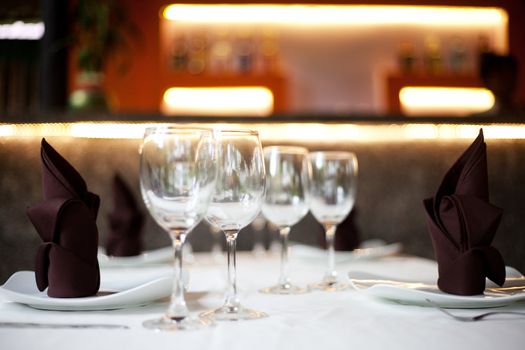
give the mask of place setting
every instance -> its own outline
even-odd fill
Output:
[[[487,279],[486,287],[482,293],[470,296],[458,295],[445,292],[439,289],[434,280],[407,280],[391,278],[361,271],[348,271],[348,278],[353,288],[359,292],[372,297],[409,305],[427,306],[438,306],[444,308],[470,309],[491,308],[506,306],[519,301],[525,300],[525,276],[515,269],[506,267],[506,278],[502,287]]]
[[[349,271],[348,276],[352,287],[359,292],[372,297],[393,301],[397,303],[431,307],[472,309],[502,307],[525,299],[525,276],[517,270],[504,264],[503,258],[497,249],[491,245],[502,216],[502,210],[489,202],[488,174],[487,169],[487,149],[482,129],[479,135],[451,167],[446,174],[434,197],[424,200],[428,230],[432,241],[437,260],[438,278],[424,280],[396,279],[369,273],[365,271]]]
[[[88,191],[85,181],[82,177],[46,140],[42,140],[41,149],[42,177],[44,200],[28,209],[28,215],[43,241],[36,255],[36,271],[17,271],[0,288],[0,295],[11,301],[24,304],[34,308],[46,310],[106,310],[127,308],[145,305],[168,295],[172,281],[172,274],[160,269],[136,272],[123,278],[119,277],[117,272],[106,271],[100,268],[98,240],[98,231],[95,220],[98,213],[99,201],[98,196]],[[141,259],[131,255],[128,259]],[[185,280],[189,278],[186,273]]]

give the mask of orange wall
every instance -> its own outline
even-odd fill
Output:
[[[141,34],[134,48],[134,53],[132,65],[127,73],[123,74],[117,74],[114,69],[108,72],[107,81],[107,85],[108,91],[114,92],[115,104],[115,111],[119,112],[154,113],[158,112],[160,92],[158,83],[159,49],[159,37],[158,33],[159,23],[159,14],[160,2],[155,0],[141,1],[128,1],[127,3],[130,19],[136,24]]]
[[[159,70],[159,37],[158,33],[159,23],[159,10],[161,6],[161,0],[136,1],[122,0],[126,5],[130,19],[138,28],[140,35],[134,45],[131,66],[124,74],[117,73],[116,69],[110,65],[106,73],[106,87],[112,103],[112,111],[120,113],[158,113],[160,98],[160,90],[158,82]],[[74,53],[70,58],[69,71],[69,83],[70,91],[74,89],[76,70]]]

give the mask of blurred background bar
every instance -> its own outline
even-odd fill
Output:
[[[372,119],[427,116],[442,117],[495,116],[513,119],[524,117],[525,85],[525,2],[513,0],[459,0],[351,1],[233,1],[193,1],[175,2],[160,0],[147,1],[115,0],[34,0],[23,2],[5,0],[0,7],[0,118],[19,121],[127,119],[128,115],[177,117],[191,115],[214,116],[310,116],[321,121],[326,116],[350,117],[355,116]],[[237,94],[245,88],[267,89],[272,95],[271,105],[245,107],[216,107],[202,110],[203,102],[196,93],[192,100],[197,104],[193,110],[188,103],[183,109],[171,108],[165,97],[177,99],[176,91],[217,91],[229,87],[232,100],[244,98]],[[403,96],[428,91],[433,88],[431,96],[443,96],[427,105],[415,107],[403,101]],[[45,25],[45,35],[40,36],[26,34],[36,30],[35,24]],[[461,107],[447,93],[466,94]]]

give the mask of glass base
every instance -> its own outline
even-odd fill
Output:
[[[334,292],[341,291],[349,289],[350,285],[347,283],[336,281],[326,282],[328,281],[322,281],[322,282],[314,284],[309,285],[309,288],[313,290],[318,290],[330,292]]]
[[[175,331],[196,330],[215,325],[211,319],[203,317],[187,317],[180,319],[171,319],[167,317],[162,317],[158,319],[148,320],[143,322],[143,326],[148,329],[159,331]]]
[[[259,292],[266,294],[278,294],[283,295],[302,294],[307,293],[310,291],[306,288],[305,288],[293,285],[289,283],[285,283],[287,284],[278,284],[274,286],[265,288],[259,290]]]
[[[216,321],[229,321],[250,320],[268,317],[266,313],[250,309],[245,308],[242,306],[231,306],[225,305],[217,309],[205,312],[201,314],[201,318],[202,317]]]

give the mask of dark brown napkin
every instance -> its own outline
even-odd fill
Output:
[[[115,256],[132,256],[140,254],[142,250],[141,232],[143,227],[144,217],[138,206],[134,196],[131,190],[118,173],[114,178],[113,185],[113,192],[114,206],[113,210],[108,216],[110,229],[106,243],[106,251],[108,255]]]
[[[429,198],[424,201],[427,217],[427,224],[434,248],[439,272],[438,286],[442,291],[453,294],[466,295],[474,295],[483,293],[485,286],[485,279],[488,278],[499,285],[503,285],[505,278],[505,265],[503,259],[498,250],[490,246],[500,221],[502,213],[501,209],[490,204],[488,196],[488,183],[486,145],[484,141],[482,129],[479,136],[450,169],[445,176],[434,198]]]
[[[97,257],[98,243],[98,233],[96,221],[100,201],[98,196],[88,191],[86,184],[78,172],[52,147],[42,138],[41,150],[43,189],[44,201],[28,208],[27,213],[32,223],[43,241],[37,253],[35,273],[37,286],[42,291],[48,288],[47,294],[52,297],[82,297],[96,294],[99,288],[100,280],[100,275]]]

